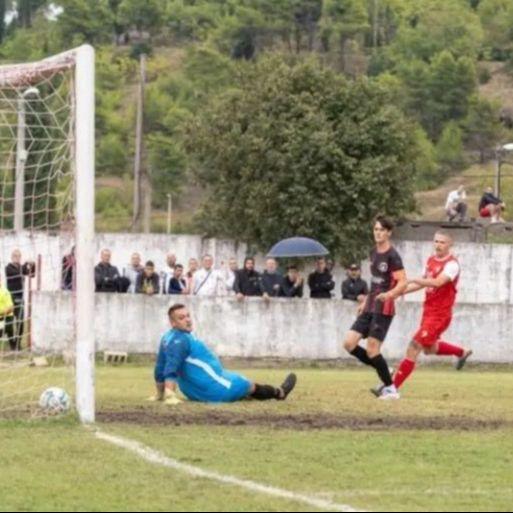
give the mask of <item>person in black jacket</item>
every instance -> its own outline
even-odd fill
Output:
[[[173,275],[169,281],[168,290],[163,292],[172,295],[183,295],[188,293],[187,283],[183,275],[184,269],[182,264],[176,264],[174,268]]]
[[[348,278],[342,283],[342,299],[363,303],[368,293],[368,285],[361,277],[361,269],[359,265],[353,264],[348,268],[347,272]]]
[[[302,298],[303,296],[303,289],[304,281],[303,277],[299,273],[297,267],[292,265],[287,268],[287,276],[283,279],[282,287],[280,292],[280,296],[282,297],[295,298],[293,297]]]
[[[479,206],[479,213],[482,218],[491,218],[491,223],[503,223],[505,222],[502,216],[504,211],[506,207],[505,203],[499,197],[495,196],[493,192],[493,188],[490,187],[485,190],[484,194],[481,199]]]
[[[105,248],[101,253],[101,261],[95,268],[95,278],[96,292],[110,292],[108,293],[118,292],[119,288],[119,281],[120,275],[117,267],[110,264],[111,256],[111,251]]]
[[[160,279],[158,273],[155,272],[155,267],[153,261],[147,261],[145,265],[144,271],[138,275],[136,283],[136,293],[141,294],[145,294],[151,296],[159,293]]]
[[[6,281],[7,288],[11,294],[14,306],[14,315],[7,320],[6,332],[10,335],[10,347],[20,350],[24,331],[24,287],[25,277],[34,277],[36,267],[34,262],[30,261],[22,264],[22,255],[19,249],[15,249],[11,255],[11,262],[5,267]]]
[[[317,259],[315,271],[309,275],[308,282],[310,290],[310,297],[318,299],[331,299],[331,292],[335,286],[332,275],[328,270],[326,261],[327,260],[323,257]]]
[[[262,297],[261,275],[255,270],[255,260],[251,257],[247,257],[244,262],[244,268],[236,272],[236,276],[234,284],[234,289],[238,300],[242,300],[246,296],[253,296]]]
[[[281,273],[277,270],[278,266],[276,261],[273,257],[266,260],[266,269],[262,275],[262,290],[264,298],[278,297],[282,288],[283,281],[283,277]]]

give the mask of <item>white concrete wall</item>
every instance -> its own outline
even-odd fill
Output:
[[[196,326],[196,333],[222,356],[241,357],[266,357],[320,359],[347,358],[340,343],[356,317],[354,304],[337,300],[274,300],[267,304],[261,299],[248,299],[243,304],[228,298],[191,298],[183,300],[191,308]],[[127,351],[131,353],[151,353],[156,351],[161,335],[167,328],[166,311],[173,300],[165,297],[153,297],[107,294],[98,294],[95,316],[97,349]],[[468,345],[474,349],[476,362],[513,362],[513,305],[473,305],[463,304],[458,306],[452,328],[447,334],[447,340]],[[43,293],[35,294],[34,303],[33,336],[35,349],[42,351],[60,351],[66,348],[73,335],[72,295],[68,293]],[[395,359],[401,357],[410,338],[417,328],[421,312],[419,304],[402,302],[385,347],[385,355]]]
[[[159,272],[164,266],[167,252],[175,252],[179,261],[185,265],[190,257],[200,258],[204,253],[210,253],[215,257],[217,267],[234,255],[241,265],[246,254],[246,245],[224,240],[204,239],[198,236],[180,235],[175,236],[132,234],[98,234],[96,238],[96,249],[98,256],[102,248],[109,248],[112,252],[112,262],[122,272],[129,262],[131,254],[135,251],[140,252],[144,260],[150,259],[154,261]],[[460,293],[459,298],[462,303],[477,304],[513,304],[513,245],[501,245],[462,243],[456,245],[455,252],[461,261],[463,272],[460,284]],[[7,235],[0,239],[0,264],[3,269],[10,259],[10,253],[17,247],[21,249],[25,259],[36,259],[39,253],[43,259],[42,278],[42,290],[54,291],[59,289],[62,256],[69,251],[71,244],[70,237],[38,235],[36,237]],[[432,252],[432,244],[428,242],[403,242],[396,245],[404,260],[407,271],[410,276],[421,276],[426,260]],[[346,275],[342,269],[337,269],[335,273],[336,285],[335,293],[337,298],[341,298],[341,284]],[[407,301],[422,301],[422,293],[408,297]],[[368,263],[364,263],[364,274],[368,278]],[[257,260],[261,269],[263,258],[261,254]],[[304,274],[308,273],[311,269],[305,269]]]

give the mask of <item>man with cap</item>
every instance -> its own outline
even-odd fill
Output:
[[[342,298],[348,300],[362,303],[365,299],[368,293],[368,285],[361,277],[361,270],[360,266],[356,264],[352,264],[347,270],[347,274],[348,278],[342,283]]]

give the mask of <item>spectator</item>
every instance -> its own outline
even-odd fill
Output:
[[[169,287],[165,292],[172,295],[183,295],[188,293],[188,289],[186,280],[183,276],[184,272],[184,267],[180,264],[175,264],[173,276],[169,282]]]
[[[244,262],[244,268],[238,271],[237,270],[234,286],[234,290],[239,300],[242,300],[245,296],[252,297],[258,297],[262,296],[261,276],[255,269],[255,260],[251,257],[247,257]]]
[[[187,273],[186,272],[187,290],[187,294],[191,294],[192,290],[192,283],[194,275],[198,270],[199,268],[199,264],[197,259],[195,258],[190,258],[189,261],[189,269]]]
[[[64,256],[62,260],[61,285],[61,289],[67,291],[73,290],[75,277],[76,268],[75,247],[73,246],[69,254]]]
[[[277,270],[278,268],[277,262],[274,258],[270,258],[266,260],[266,269],[262,275],[261,280],[262,292],[264,298],[278,297],[282,288],[283,282],[283,277],[281,273]]]
[[[128,288],[128,293],[132,294],[136,293],[137,282],[139,275],[145,270],[141,263],[141,257],[139,253],[133,253],[131,257],[131,261],[129,265],[124,272],[124,276],[129,280],[130,284]]]
[[[228,267],[223,269],[222,273],[225,284],[226,290],[228,295],[234,295],[234,285],[238,268],[237,260],[231,257],[228,263]]]
[[[168,253],[166,257],[166,265],[161,273],[162,287],[162,291],[164,294],[169,290],[170,282],[174,275],[174,270],[176,265],[177,259],[175,253]]]
[[[7,282],[7,288],[11,295],[14,307],[13,312],[14,316],[10,319],[11,323],[7,329],[11,333],[10,346],[20,350],[22,337],[24,332],[24,277],[35,277],[35,263],[31,261],[22,264],[22,253],[17,249],[11,253],[11,262],[6,266],[5,271]]]
[[[192,294],[196,296],[216,296],[225,294],[225,283],[220,273],[214,269],[214,258],[210,255],[205,255],[202,260],[203,267],[195,273],[192,279]]]
[[[325,257],[319,257],[316,262],[316,270],[309,275],[308,282],[310,290],[310,297],[318,299],[331,299],[331,292],[335,286],[332,275],[327,268],[327,263]]]
[[[368,284],[361,277],[361,269],[359,265],[353,264],[348,268],[347,272],[348,278],[342,283],[342,299],[344,299],[361,303],[364,301],[368,293]]]
[[[334,266],[335,268],[335,263],[333,259],[330,258],[326,260],[326,267],[328,271],[332,274],[333,274]]]
[[[113,293],[119,291],[119,279],[120,277],[118,269],[110,263],[111,259],[111,251],[105,248],[101,253],[101,261],[95,268],[95,278],[96,292],[102,292]]]
[[[145,265],[144,270],[137,278],[136,289],[136,293],[145,294],[151,296],[159,293],[159,276],[155,271],[155,267],[153,261],[147,261]]]
[[[14,305],[11,294],[5,286],[1,285],[0,286],[0,337],[4,337],[4,332],[8,335],[10,350],[15,351],[20,349],[17,343],[17,339],[14,335],[14,319],[13,315],[14,309]]]
[[[291,265],[287,269],[287,275],[284,279],[281,287],[280,296],[282,297],[295,298],[293,297],[302,298],[303,296],[303,292],[304,278],[300,275],[296,266]]]
[[[454,221],[456,219],[460,222],[465,222],[468,208],[466,202],[467,196],[465,188],[462,184],[458,189],[453,191],[449,193],[446,204],[446,213],[450,222]]]
[[[490,187],[486,189],[479,205],[479,210],[481,218],[491,218],[491,223],[504,223],[505,221],[502,216],[504,209],[505,211],[506,206],[504,202],[494,194],[493,188]]]

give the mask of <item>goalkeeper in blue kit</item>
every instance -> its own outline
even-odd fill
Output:
[[[161,341],[155,369],[155,380],[157,392],[151,400],[162,401],[170,405],[176,405],[182,402],[176,395],[178,387],[183,395],[192,401],[215,403],[232,402],[245,399],[268,400],[285,400],[295,387],[297,379],[295,374],[289,374],[282,385],[278,388],[268,385],[261,385],[253,383],[241,375],[225,370],[217,356],[201,341],[192,334],[193,324],[189,311],[184,305],[176,304],[169,309],[168,314],[172,329],[165,333]]]

